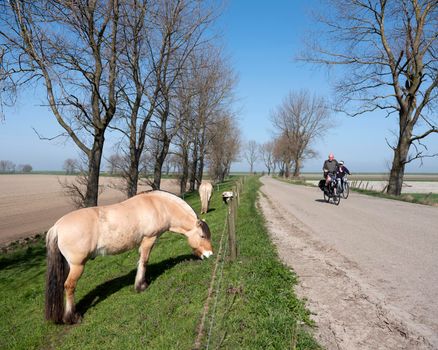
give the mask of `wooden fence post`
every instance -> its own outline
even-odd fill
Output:
[[[235,223],[236,213],[236,209],[235,204],[236,202],[234,198],[231,198],[228,204],[228,229],[229,239],[230,259],[231,261],[235,261],[237,256],[236,237]]]
[[[233,191],[235,194],[237,202],[237,205],[240,205],[240,187],[238,181],[233,189]]]

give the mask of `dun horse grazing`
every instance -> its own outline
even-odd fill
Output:
[[[199,187],[199,191],[201,202],[201,214],[206,213],[208,212],[210,199],[211,199],[213,188],[212,184],[209,182],[202,182],[200,186]]]
[[[48,231],[46,239],[47,253],[47,268],[45,318],[58,323],[77,323],[81,316],[75,312],[74,294],[77,283],[83,272],[86,261],[98,255],[117,254],[139,246],[140,257],[135,282],[135,289],[140,292],[146,289],[146,266],[150,252],[158,236],[168,230],[185,235],[195,254],[201,258],[208,257],[213,254],[209,226],[203,221],[198,219],[192,208],[180,198],[172,194],[161,191],[152,191],[143,193],[117,204],[105,206],[80,209],[67,214],[58,220],[52,228]],[[64,290],[66,302],[64,308]]]

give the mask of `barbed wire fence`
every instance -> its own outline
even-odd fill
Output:
[[[204,306],[199,324],[197,328],[197,335],[194,343],[193,350],[200,350],[205,343],[205,349],[209,349],[211,343],[213,328],[216,323],[217,310],[223,278],[224,266],[228,256],[229,262],[234,262],[237,257],[236,222],[237,224],[238,205],[240,205],[240,198],[243,188],[245,180],[243,177],[238,179],[230,192],[233,194],[224,201],[227,205],[227,212],[216,258],[213,269],[207,296]],[[209,314],[209,325],[207,334],[205,336],[206,321]],[[228,234],[228,239],[224,239],[226,231]],[[214,302],[213,303],[210,314],[210,302]],[[232,305],[236,296],[236,294],[230,304]],[[203,342],[204,336],[206,341]]]

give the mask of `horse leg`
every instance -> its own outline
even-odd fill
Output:
[[[139,249],[140,257],[138,263],[138,267],[135,282],[135,288],[137,292],[143,291],[147,288],[146,275],[146,265],[148,261],[151,250],[156,240],[156,236],[152,237],[144,237],[141,244]]]
[[[70,270],[68,276],[64,285],[66,296],[66,302],[65,311],[63,319],[63,322],[67,324],[72,324],[76,323],[80,321],[81,317],[75,310],[74,298],[74,294],[77,283],[82,274],[84,269],[84,265],[76,265],[70,264]]]

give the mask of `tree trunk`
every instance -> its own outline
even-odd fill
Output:
[[[152,185],[153,190],[158,190],[160,189],[162,173],[162,169],[166,156],[167,156],[170,144],[170,140],[171,139],[167,138],[163,141],[163,146],[158,156],[157,156],[154,168],[154,181]]]
[[[161,181],[162,167],[163,161],[158,157],[157,157],[154,168],[154,180],[152,184],[153,191],[154,190],[158,190],[160,189]]]
[[[390,174],[387,192],[389,194],[398,196],[401,194],[404,175],[406,161],[408,156],[409,149],[410,143],[408,137],[402,137],[397,146],[394,150],[394,156],[391,169]]]
[[[132,154],[131,157],[129,167],[129,172],[126,179],[127,183],[127,187],[126,192],[129,199],[137,194],[138,185],[139,171],[139,156],[136,154]]]
[[[197,175],[195,181],[196,179],[196,189],[198,189],[202,181],[203,176],[204,162],[204,155],[203,150],[201,150],[199,159],[198,166]]]
[[[302,159],[297,158],[296,160],[295,158],[294,164],[295,162],[294,167],[293,177],[298,177],[300,176],[301,160]]]
[[[192,161],[190,177],[189,191],[191,192],[195,191],[196,178],[196,174],[198,159],[198,146],[196,140],[195,143],[192,157]]]
[[[155,190],[160,190],[162,171],[162,167],[164,162],[163,151],[161,151],[159,155],[156,159],[155,161],[154,170],[154,180],[152,184],[152,188]]]
[[[290,176],[290,162],[285,162],[284,172],[284,176],[285,178],[289,178]]]
[[[180,193],[181,195],[185,193],[186,191],[188,178],[189,172],[189,167],[188,154],[184,149],[182,159],[182,165],[180,183]]]
[[[399,121],[399,134],[398,143],[396,148],[394,148],[394,156],[391,169],[390,174],[387,192],[389,194],[398,196],[401,194],[404,175],[405,167],[408,159],[408,155],[411,142],[413,127],[409,113],[409,111],[413,111],[410,107],[403,115],[403,111],[400,112]]]
[[[228,166],[224,166],[222,170],[221,169],[219,177],[218,182],[224,182],[224,181],[226,177],[229,172],[229,168]]]
[[[104,141],[104,137],[103,133],[95,136],[93,146],[89,154],[88,174],[87,178],[88,178],[86,191],[83,203],[85,207],[90,207],[97,206],[98,202],[99,184],[100,167],[103,149]]]
[[[199,157],[197,167],[195,179],[196,181],[196,188],[194,189],[198,189],[202,181],[203,176],[204,162],[206,143],[206,138],[205,134],[206,132],[206,128],[203,120],[202,127],[202,132],[200,136],[198,153]]]

